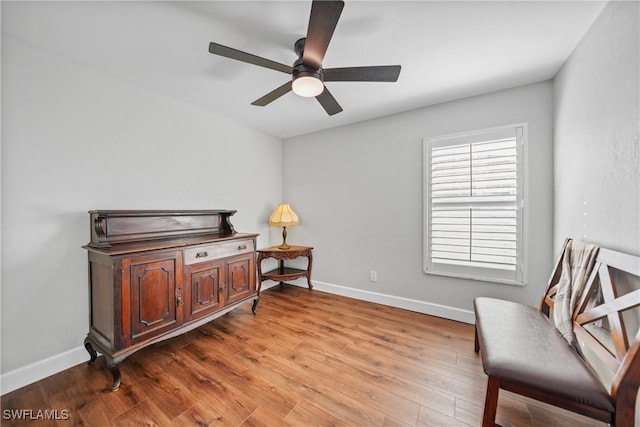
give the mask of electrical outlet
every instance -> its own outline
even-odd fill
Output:
[[[375,271],[370,271],[370,279],[368,279],[372,282],[376,282],[377,280],[377,272]]]

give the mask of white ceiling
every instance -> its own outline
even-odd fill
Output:
[[[326,84],[345,111],[329,117],[317,101],[289,93],[265,107],[254,107],[250,103],[284,83],[290,78],[283,73],[209,54],[207,45],[212,41],[289,65],[296,59],[293,43],[306,34],[311,1],[57,2],[2,2],[2,31],[8,33],[132,83],[214,112],[278,137],[285,138],[465,97],[549,79],[554,76],[601,11],[606,2],[592,1],[347,1],[323,63],[325,68],[373,65],[403,65],[397,83],[331,82]]]

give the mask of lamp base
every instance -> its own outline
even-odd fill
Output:
[[[290,249],[291,246],[286,243],[287,232],[285,226],[283,226],[283,230],[282,234],[283,238],[283,242],[282,243],[278,248],[282,250]]]

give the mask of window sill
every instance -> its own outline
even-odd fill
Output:
[[[471,274],[467,275],[458,273],[445,272],[437,271],[431,271],[423,268],[423,272],[427,275],[430,275],[446,277],[485,282],[497,284],[509,285],[522,287],[526,286],[526,282],[522,281],[506,279],[498,278],[484,277],[480,275],[475,275]]]

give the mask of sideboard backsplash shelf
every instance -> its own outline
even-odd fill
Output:
[[[151,240],[184,237],[196,235],[214,235],[218,237],[231,236],[237,233],[230,221],[230,217],[235,214],[236,210],[183,210],[179,211],[167,210],[89,210],[91,228],[90,232],[91,240],[87,247],[107,248],[117,244],[137,242]]]

